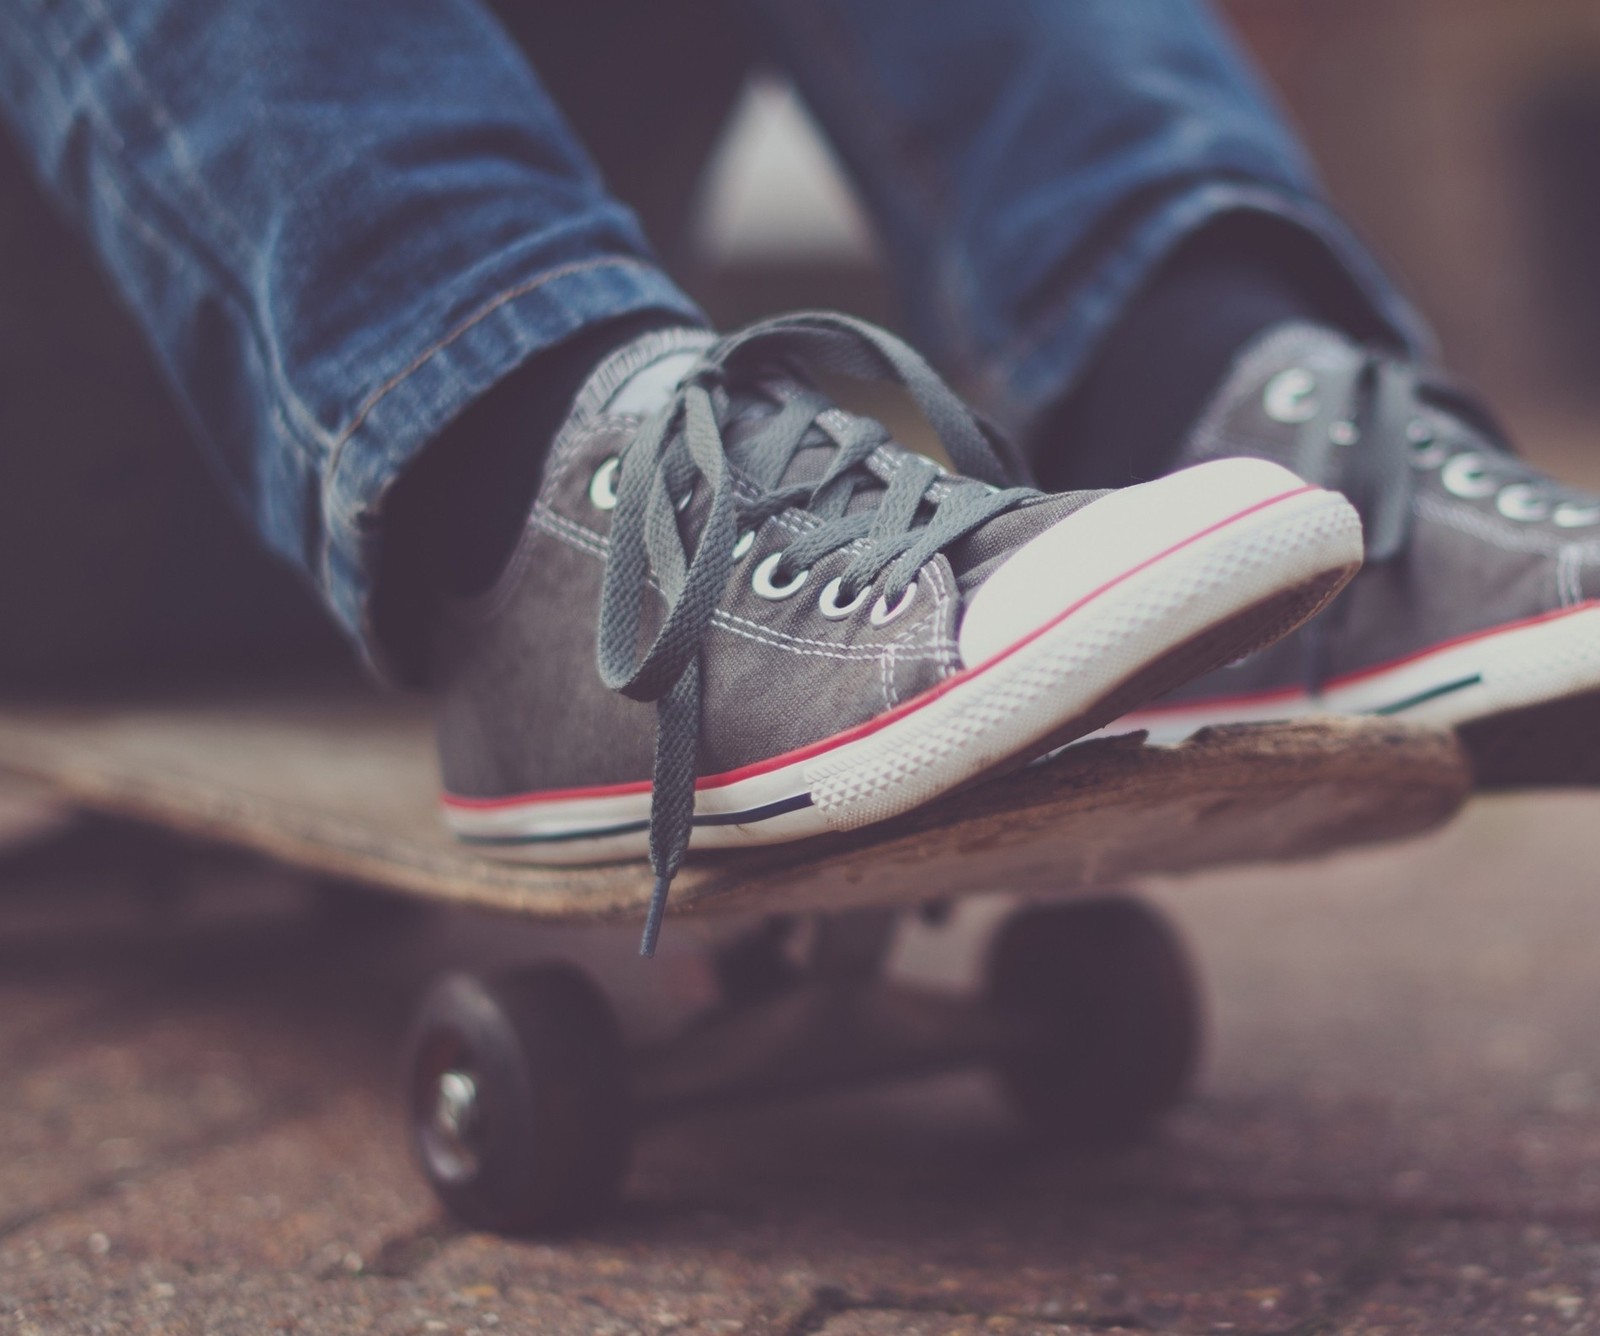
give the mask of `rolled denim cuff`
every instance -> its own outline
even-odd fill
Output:
[[[545,271],[500,291],[417,355],[401,372],[371,390],[332,445],[321,482],[324,531],[317,575],[330,608],[356,641],[371,668],[381,677],[396,682],[401,676],[375,632],[373,596],[381,550],[384,495],[419,451],[480,396],[532,357],[597,324],[645,311],[681,316],[685,324],[704,324],[704,314],[658,269],[646,261],[623,257],[596,257]]]
[[[979,365],[967,370],[966,388],[1002,425],[1022,437],[1074,387],[1104,335],[1168,255],[1200,229],[1230,213],[1267,215],[1301,231],[1343,272],[1375,321],[1395,342],[1421,357],[1432,358],[1436,345],[1432,332],[1350,228],[1324,202],[1283,188],[1255,183],[1210,180],[1163,195],[1159,203],[1139,215],[1098,266],[1049,305],[1011,342],[983,356]]]

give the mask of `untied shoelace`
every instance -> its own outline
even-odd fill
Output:
[[[633,699],[658,703],[648,847],[654,882],[640,954],[653,955],[670,887],[692,833],[701,726],[703,644],[736,561],[735,544],[769,518],[791,508],[809,513],[814,523],[784,551],[772,578],[778,580],[854,544],[837,596],[847,602],[883,575],[882,599],[896,605],[927,560],[990,520],[1040,494],[1018,484],[1023,469],[1009,447],[972,413],[916,352],[888,332],[850,317],[816,311],[773,318],[710,344],[661,409],[644,422],[620,455],[598,621],[598,665],[605,685]],[[866,465],[890,435],[876,420],[840,415],[849,427],[826,435],[816,421],[833,402],[800,381],[749,434],[732,440],[731,425],[746,421],[764,379],[797,363],[822,371],[902,384],[933,428],[959,476],[907,451],[885,482]],[[835,447],[834,457],[816,481],[782,482],[798,451],[821,444]],[[641,653],[638,645],[652,577],[665,605],[659,629]],[[692,546],[682,530],[682,508],[700,486],[710,499]],[[755,491],[735,489],[734,468]],[[850,505],[862,494],[875,496],[875,505]]]

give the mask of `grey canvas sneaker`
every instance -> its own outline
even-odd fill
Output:
[[[1600,498],[1562,486],[1512,456],[1495,426],[1470,400],[1410,364],[1314,325],[1287,325],[1270,332],[1242,355],[1180,456],[1179,468],[1233,454],[1283,462],[1307,480],[1339,488],[1355,502],[1366,524],[1367,566],[1332,607],[1294,637],[1188,685],[1108,729],[1149,728],[1156,740],[1176,739],[1207,723],[1278,718],[1312,712],[1388,715],[1458,728],[1474,758],[1480,784],[1491,787],[1600,782]]]
[[[619,351],[592,376],[553,445],[522,542],[494,587],[447,610],[438,634],[439,734],[447,818],[459,837],[505,858],[560,864],[650,856],[657,875],[648,953],[667,887],[685,851],[793,840],[882,821],[1098,727],[1142,700],[1285,633],[1329,600],[1360,564],[1359,520],[1347,501],[1260,460],[1225,460],[1122,492],[1049,496],[1010,484],[1020,467],[913,351],[887,333],[843,316],[815,313],[778,318],[720,340],[684,331],[653,334]],[[807,381],[798,364],[901,382],[938,433],[959,475],[895,444],[879,422],[845,413]]]

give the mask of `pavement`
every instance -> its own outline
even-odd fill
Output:
[[[1031,1151],[982,1074],[699,1117],[645,1136],[622,1209],[604,1224],[567,1237],[518,1242],[462,1232],[441,1217],[405,1148],[394,1054],[421,959],[568,949],[541,936],[512,942],[499,924],[343,913],[262,871],[94,854],[0,866],[0,1333],[502,1333],[721,1336],[1040,1336],[1044,1333],[1580,1333],[1600,1330],[1600,797],[1573,795],[1481,801],[1451,830],[1401,847],[1148,888],[1182,928],[1206,980],[1210,1043],[1199,1091],[1151,1143],[1120,1155],[1086,1159]],[[698,985],[687,932],[654,979],[620,963],[631,1004],[652,989],[685,1006]],[[958,978],[971,943],[955,928],[948,942],[907,947],[901,968]]]

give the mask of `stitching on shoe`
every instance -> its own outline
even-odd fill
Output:
[[[853,649],[863,653],[881,654],[885,649],[893,646],[894,642],[849,645],[838,642],[794,635],[724,609],[719,609],[716,615],[793,643],[803,645],[814,645],[832,649]],[[937,642],[930,642],[926,648],[932,652],[942,647]]]
[[[616,433],[630,433],[637,431],[640,420],[630,415],[601,414],[580,426],[552,449],[546,460],[542,487],[547,489],[564,478],[568,474],[575,459],[601,436]]]
[[[904,629],[892,637],[892,643],[907,647],[923,633],[927,632],[927,642],[931,647],[940,639],[941,619],[940,615],[943,604],[941,590],[930,578],[927,582],[932,603],[926,612],[906,625]],[[919,570],[917,578],[920,582],[927,573],[939,571],[936,558]]]
[[[529,562],[531,541],[539,527],[535,519],[540,511],[550,509],[542,498],[536,498],[534,505],[505,566],[491,587],[476,597],[464,601],[464,608],[470,617],[483,617],[502,611],[520,584]],[[578,429],[567,443],[555,449],[547,460],[543,490],[563,479],[571,470],[571,464],[580,451],[614,426],[618,419],[590,422]]]
[[[749,627],[733,626],[722,612],[712,613],[712,626],[734,635],[761,643],[772,650],[783,650],[791,654],[810,654],[813,658],[836,659],[867,664],[877,659],[885,659],[896,651],[896,645],[884,645],[876,651],[861,645],[831,645],[826,648],[817,648],[780,642],[773,637],[783,632],[766,632],[765,627]],[[938,654],[917,654],[917,661],[938,662]]]
[[[531,519],[554,537],[567,539],[590,555],[603,558],[607,549],[605,541],[592,531],[565,518],[542,504],[535,507]],[[834,650],[852,650],[864,656],[883,653],[883,644],[867,645],[842,645],[838,642],[794,635],[724,609],[719,609],[716,615],[755,629],[766,635],[799,645],[812,645]],[[956,642],[940,637],[930,637],[927,644],[928,650],[949,652]],[[657,587],[652,577],[652,587]]]
[[[592,555],[603,558],[609,548],[605,538],[599,533],[568,519],[541,502],[536,505],[530,517],[535,522],[557,536],[568,537],[577,545],[582,547]]]
[[[945,610],[949,604],[949,593],[945,581],[945,569],[938,558],[923,567],[918,578],[927,575],[933,605],[928,614],[890,641],[896,653],[908,648],[921,632],[926,631],[923,653],[913,656],[920,661],[932,660],[938,665],[940,679],[960,670],[958,641],[944,634]]]
[[[1436,497],[1425,494],[1417,497],[1415,503],[1416,513],[1422,517],[1491,543],[1503,550],[1552,556],[1565,547],[1575,548],[1587,555],[1600,555],[1600,540],[1580,543],[1565,542],[1544,531],[1529,529],[1520,531],[1505,528],[1474,511],[1464,511]]]
[[[483,303],[368,395],[357,408],[354,415],[335,440],[330,465],[336,466],[346,444],[358,434],[372,413],[386,397],[435,358],[498,311],[532,292],[577,275],[607,268],[626,269],[648,272],[649,266],[645,262],[628,257],[610,256],[572,262],[544,272],[500,291]]]
[[[935,583],[935,615],[928,639],[928,646],[940,648],[941,677],[947,677],[959,671],[961,666],[958,653],[958,640],[943,633],[943,628],[950,623],[947,614],[953,596],[946,582],[946,569],[937,559],[925,567]]]
[[[883,658],[893,647],[885,644],[867,645],[842,645],[835,642],[806,639],[767,626],[719,608],[713,615],[713,624],[721,629],[776,649],[802,655],[818,656],[860,662]],[[546,508],[536,507],[531,520],[557,541],[564,541],[592,556],[603,558],[606,550],[602,542],[587,531]],[[952,642],[930,641],[924,652],[911,656],[902,654],[900,658],[941,663],[950,656]],[[651,588],[659,588],[652,577]]]
[[[1579,570],[1583,563],[1583,552],[1581,544],[1567,544],[1561,548],[1557,556],[1556,580],[1558,600],[1561,606],[1572,606],[1582,601],[1582,591]]]

